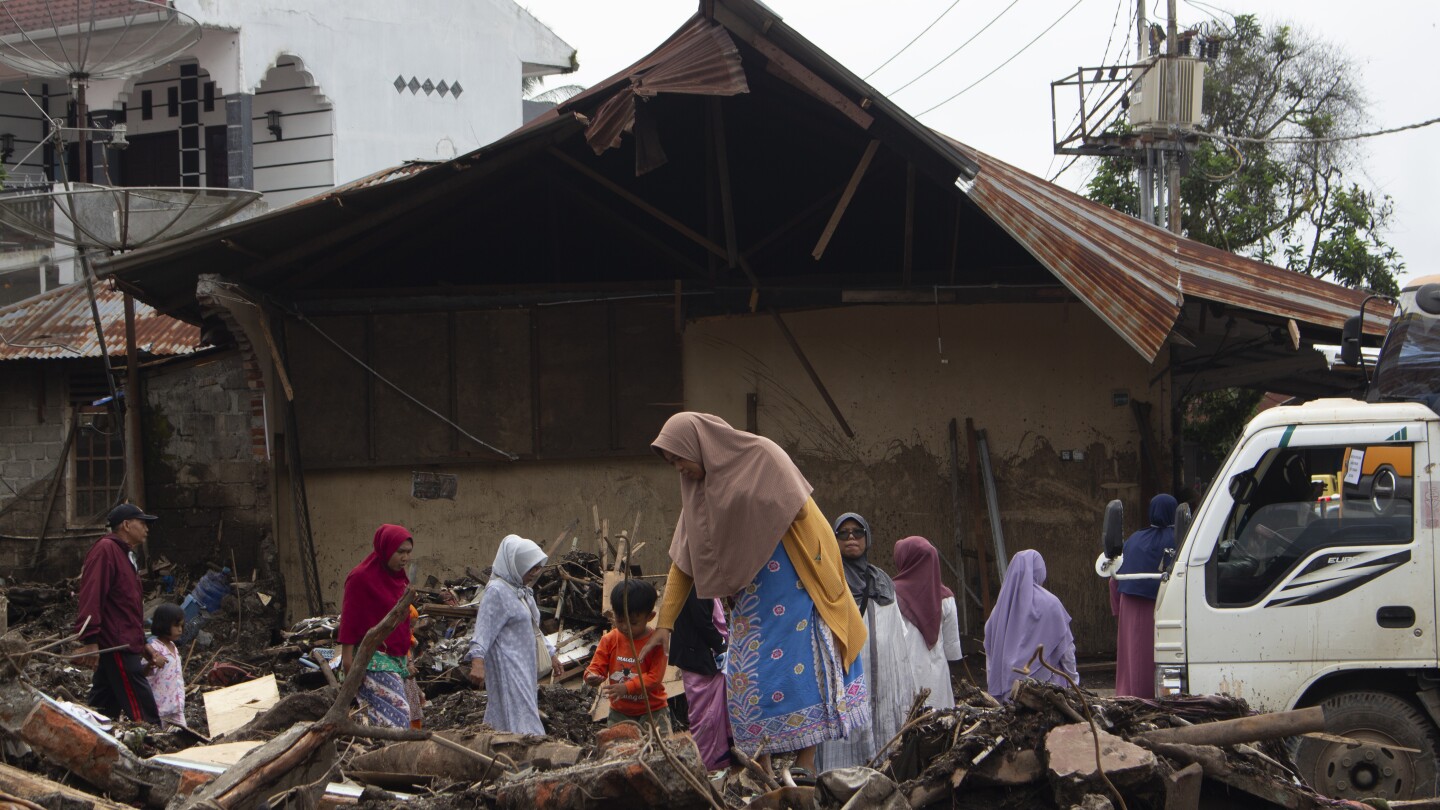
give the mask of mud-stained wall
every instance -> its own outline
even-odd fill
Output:
[[[193,573],[203,573],[206,566],[238,566],[238,578],[249,580],[252,572],[268,573],[272,515],[270,473],[263,430],[263,406],[247,380],[256,373],[238,350],[155,368],[145,378],[146,407],[143,415],[146,509],[161,518],[152,529],[148,552],[185,566]]]
[[[669,569],[668,545],[679,510],[679,489],[675,473],[654,456],[631,459],[427,467],[427,471],[458,475],[455,499],[418,500],[412,496],[412,468],[393,468],[310,471],[305,478],[323,597],[332,611],[339,605],[346,573],[371,551],[374,532],[380,523],[398,523],[413,531],[416,543],[412,559],[421,585],[431,574],[441,580],[463,576],[467,565],[478,571],[492,564],[501,539],[512,532],[547,546],[573,521],[579,520],[571,534],[585,551],[597,552],[591,504],[609,524],[612,535],[631,530],[639,513],[639,539],[647,543],[635,558],[646,574],[663,574]],[[282,561],[292,597],[291,612],[304,610],[296,544],[287,540],[282,545]],[[288,493],[282,493],[279,521],[290,537],[293,522]]]
[[[1149,381],[1160,374],[1079,304],[855,307],[786,315],[787,322],[857,435],[845,437],[769,316],[708,319],[687,324],[684,361],[686,408],[719,414],[738,427],[746,426],[746,394],[758,396],[758,429],[788,450],[815,487],[816,500],[828,515],[857,510],[872,520],[878,539],[873,561],[891,570],[893,541],[913,533],[929,537],[953,564],[955,547],[948,437],[949,419],[959,417],[962,504],[971,509],[964,418],[988,431],[1008,552],[1037,548],[1049,561],[1049,584],[1070,610],[1081,655],[1107,655],[1115,646],[1106,585],[1093,574],[1103,504],[1112,497],[1125,498],[1132,519],[1139,509],[1138,435],[1131,408],[1112,404],[1118,390],[1168,413],[1168,391]],[[611,523],[611,533],[630,528],[641,512],[640,539],[648,543],[637,559],[647,573],[661,574],[680,499],[674,472],[651,457],[430,467],[427,471],[458,475],[455,499],[419,500],[411,497],[411,467],[311,471],[305,476],[322,590],[331,609],[338,605],[345,575],[368,551],[377,524],[399,522],[415,532],[418,571],[444,579],[491,564],[500,539],[512,531],[546,545],[575,518],[582,547],[594,550],[591,504]],[[304,610],[288,484],[276,485],[283,566],[292,589],[291,615]],[[1152,425],[1164,460],[1169,427],[1156,418]],[[969,628],[978,638],[983,620],[972,609]],[[975,547],[967,525],[966,547]]]
[[[1048,586],[1070,610],[1081,656],[1106,654],[1114,650],[1114,626],[1104,582],[1093,574],[1103,506],[1110,498],[1123,497],[1132,520],[1139,511],[1138,430],[1130,407],[1113,404],[1116,391],[1154,405],[1155,414],[1168,413],[1168,392],[1158,373],[1083,305],[883,306],[793,313],[785,320],[854,431],[855,439],[846,438],[770,317],[717,318],[689,324],[684,344],[687,406],[713,412],[742,427],[746,421],[746,394],[758,395],[757,429],[787,448],[815,487],[816,501],[829,516],[853,510],[870,518],[877,538],[871,560],[891,571],[894,540],[916,534],[929,538],[952,563],[956,560],[948,426],[951,418],[959,418],[960,489],[963,509],[972,509],[964,419],[987,431],[1007,552],[1036,548],[1047,558]],[[1164,470],[1169,441],[1167,420],[1151,418]],[[971,609],[969,627],[976,637],[983,633],[979,612]],[[964,516],[966,548],[973,549],[975,538]],[[946,569],[945,581],[954,588],[956,576]],[[979,537],[991,542],[987,522]]]

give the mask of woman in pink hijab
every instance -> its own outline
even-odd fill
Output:
[[[987,691],[1002,701],[1008,700],[1013,682],[1026,677],[1042,682],[1065,685],[1064,679],[1037,663],[1030,667],[1028,676],[1014,671],[1026,667],[1038,647],[1044,646],[1044,660],[1067,674],[1073,682],[1079,683],[1074,640],[1070,627],[1071,618],[1057,597],[1043,587],[1046,576],[1045,563],[1038,551],[1026,549],[1016,553],[1009,564],[993,611],[985,626],[985,647],[987,659]]]
[[[897,600],[906,623],[906,634],[910,647],[910,660],[914,661],[916,687],[932,690],[927,705],[941,709],[954,707],[954,696],[948,662],[961,660],[963,656],[959,635],[958,613],[953,592],[942,584],[938,551],[925,537],[911,536],[896,542],[893,554],[897,572],[893,579]]]

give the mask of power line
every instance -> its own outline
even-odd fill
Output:
[[[1225,135],[1199,131],[1194,134],[1222,142],[1228,141],[1261,144],[1316,144],[1349,141],[1363,139],[1423,128],[1440,123],[1440,117],[1397,127],[1374,131],[1322,138],[1293,138],[1289,137],[1271,138]]]
[[[1018,51],[996,67],[969,85],[948,98],[917,114],[916,117],[925,115],[952,101],[970,90],[1006,66],[1021,55],[1061,22],[1076,8],[1085,0],[1076,0],[1064,13]]]
[[[890,93],[892,96],[905,89],[943,64],[957,54],[964,48],[982,34],[1020,1],[1013,0],[983,27],[944,58],[911,80]]]
[[[903,47],[884,62],[864,76],[863,80],[867,81],[874,75],[902,54],[936,25],[952,10],[959,4],[960,0],[954,0],[950,6]]]
[[[1109,52],[1114,40],[1114,36],[1118,25],[1119,13],[1128,0],[1119,0],[1112,20],[1112,25],[1104,52],[1099,64],[1104,65],[1108,62]],[[1093,82],[1081,98],[1080,105],[1067,126],[1067,132],[1079,122],[1082,112],[1088,104],[1098,85]],[[1128,52],[1129,42],[1128,33],[1136,16],[1132,13],[1127,19],[1127,35],[1122,41],[1122,48],[1117,60],[1123,63],[1125,53]],[[1067,170],[1076,161],[1072,160],[1050,178],[1052,182]],[[1054,166],[1055,158],[1053,154],[1052,159],[1047,166],[1046,175]]]

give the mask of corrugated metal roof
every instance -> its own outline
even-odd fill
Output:
[[[1179,236],[1047,182],[950,139],[979,162],[981,170],[968,195],[1144,357],[1154,361],[1174,325],[1186,295],[1339,330],[1346,318],[1357,313],[1366,293],[1217,249]],[[1384,332],[1382,319],[1366,320],[1370,331]]]
[[[102,356],[88,296],[83,283],[64,286],[0,309],[0,361],[27,359],[67,359]],[[136,337],[139,350],[152,356],[171,356],[191,353],[197,349],[200,335],[198,327],[157,313],[153,308],[137,300],[135,304]],[[121,292],[111,289],[109,283],[101,283],[96,290],[96,299],[108,351],[113,356],[123,356],[125,352],[124,300]]]

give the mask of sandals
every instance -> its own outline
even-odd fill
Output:
[[[816,780],[815,775],[805,768],[797,766],[792,766],[789,770],[790,777],[794,782],[796,786],[803,787],[812,787],[816,785]]]

